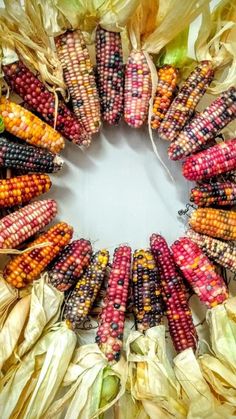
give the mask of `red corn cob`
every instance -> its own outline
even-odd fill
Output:
[[[236,184],[232,182],[217,182],[213,183],[203,183],[198,185],[191,190],[190,201],[194,202],[197,206],[210,206],[214,205],[221,206],[232,206],[236,204]]]
[[[193,241],[186,237],[183,237],[176,241],[171,247],[175,261],[186,279],[190,284],[203,303],[209,308],[213,307],[224,302],[228,297],[228,292],[225,284],[223,278],[216,273],[215,268],[206,255],[202,251]]]

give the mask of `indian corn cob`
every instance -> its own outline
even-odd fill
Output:
[[[193,241],[186,237],[182,237],[175,242],[171,247],[175,261],[185,278],[190,284],[195,292],[203,303],[209,308],[213,307],[224,302],[228,297],[228,292],[226,286],[222,277],[216,273],[215,268],[208,258],[197,245]]]
[[[124,324],[125,320],[126,302],[127,304],[131,259],[131,249],[127,246],[120,246],[115,250],[113,260],[112,266],[108,281],[108,286],[103,308],[100,316],[98,329],[96,337],[96,341],[110,363],[119,361],[122,345]]]
[[[104,249],[99,251],[94,254],[89,265],[82,276],[78,281],[70,296],[65,304],[64,314],[64,318],[71,324],[75,330],[88,315],[97,296],[104,278],[109,259],[109,255],[108,251]]]
[[[197,336],[190,308],[188,302],[186,291],[183,281],[176,269],[172,255],[164,238],[157,234],[153,234],[150,239],[151,249],[157,265],[162,288],[163,297],[166,307],[166,311],[170,334],[175,348],[178,353],[188,348],[196,349]]]
[[[101,107],[102,119],[112,125],[117,125],[119,122],[123,113],[124,102],[124,71],[122,47],[120,33],[108,31],[100,27],[98,27],[96,31],[96,57],[97,81]]]
[[[49,281],[54,287],[63,292],[68,290],[74,285],[75,285],[79,278],[83,273],[84,270],[89,264],[92,251],[91,243],[87,240],[83,239],[79,239],[72,242],[65,247],[54,261],[52,265],[48,271],[49,277]]]
[[[36,246],[45,243],[52,243],[49,245],[34,249],[14,257],[10,262],[8,262],[4,270],[3,275],[7,282],[17,288],[21,288],[24,287],[39,277],[42,272],[49,264],[69,242],[73,233],[73,229],[67,223],[62,222],[53,226],[46,232],[40,235],[37,239],[30,243],[27,247]]]
[[[20,205],[28,202],[34,198],[50,190],[51,185],[51,181],[48,175],[44,174],[31,174],[0,180],[0,208],[8,207],[7,208],[17,205]]]
[[[133,50],[130,54],[126,65],[125,76],[124,103],[124,118],[127,124],[135,128],[141,127],[146,121],[148,117],[149,101],[151,97],[152,91],[151,73],[148,64],[146,57],[143,51],[137,51]]]
[[[1,96],[0,101],[0,112],[3,118],[6,131],[7,131],[30,144],[38,147],[45,148],[54,153],[60,152],[64,147],[64,140],[58,132],[41,120],[36,116],[29,111],[25,109],[21,106]]]
[[[37,148],[32,146],[21,144],[10,141],[6,138],[0,137],[0,168],[9,168],[26,172],[30,172],[53,173],[58,171],[62,168],[63,160],[59,156],[52,153],[46,150]]]
[[[218,132],[222,129],[234,119],[236,118],[236,88],[232,87],[226,91],[209,105],[204,111],[197,114],[189,123],[171,144],[168,150],[169,157],[173,160],[179,160],[201,149],[204,144],[214,139]]]
[[[190,201],[194,202],[197,206],[205,206],[205,207],[214,205],[221,206],[231,206],[236,205],[236,184],[232,182],[216,182],[214,183],[203,183],[199,184],[191,190]]]
[[[2,68],[5,79],[12,90],[18,94],[30,107],[32,109],[40,115],[49,125],[54,126],[54,122],[56,113],[55,97],[31,70],[28,69],[21,60],[7,65],[3,65]],[[76,144],[85,146],[89,145],[90,140],[88,135],[74,114],[70,110],[63,101],[59,100],[57,109],[56,128],[64,137]]]
[[[151,121],[151,125],[153,129],[158,129],[168,110],[170,106],[176,92],[177,87],[178,69],[170,65],[166,64],[159,68],[157,72],[158,77],[158,81],[156,93],[153,105],[153,112]]]
[[[182,171],[184,176],[189,180],[194,180],[196,181],[206,179],[228,172],[232,171],[236,169],[236,138],[231,140],[217,144],[213,146],[208,149],[191,156],[184,162]]]
[[[197,231],[198,233],[205,234],[212,237],[219,238],[226,240],[236,240],[236,212],[216,209],[210,208],[199,208],[192,212],[189,223],[193,230]]]
[[[23,242],[43,228],[52,221],[56,214],[57,210],[57,206],[55,200],[45,200],[41,201],[37,201],[30,204],[17,211],[14,212],[6,216],[0,220],[0,248],[3,249],[8,248],[6,249],[16,248],[19,244]]]
[[[232,243],[226,242],[204,235],[200,234],[196,232],[191,229],[187,230],[187,236],[200,247],[205,254],[212,260],[218,264],[223,266],[233,272],[236,272],[236,246]]]
[[[65,81],[71,96],[74,112],[81,122],[88,134],[92,134],[98,132],[100,127],[100,104],[92,65],[89,54],[82,32],[78,29],[73,31],[68,31],[55,38],[55,42],[57,53],[62,65]]]
[[[164,308],[161,293],[161,288],[159,280],[157,276],[157,268],[152,254],[150,250],[141,250],[135,250],[133,257],[132,276],[132,285],[133,307],[134,314],[135,316],[136,328],[141,332],[145,331],[150,328],[159,325],[161,322]]]
[[[175,139],[188,121],[192,116],[198,103],[204,94],[213,79],[214,75],[212,64],[210,61],[201,61],[187,78],[183,84],[176,97],[173,101],[166,114],[165,117],[160,126],[158,132],[163,139],[171,141]]]

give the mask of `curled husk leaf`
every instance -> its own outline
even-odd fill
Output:
[[[6,282],[2,276],[1,274],[0,277],[0,330],[1,330],[4,324],[6,318],[11,307],[16,301],[18,297],[18,294],[16,289]]]

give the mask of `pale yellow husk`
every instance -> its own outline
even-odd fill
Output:
[[[114,407],[112,412],[108,411],[108,412],[109,413],[111,418],[113,412],[113,418],[117,419],[149,419],[150,416],[147,414],[143,406],[142,402],[133,399],[130,392],[126,391],[124,394],[118,401]]]
[[[18,291],[14,288],[4,280],[2,276],[0,274],[0,330],[2,329],[3,325],[8,314],[10,308],[16,301],[18,296],[17,292]]]

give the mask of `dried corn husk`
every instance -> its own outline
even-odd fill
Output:
[[[126,391],[122,397],[120,398],[116,404],[113,409],[114,411],[114,418],[117,419],[149,419],[149,417],[145,411],[142,402],[133,399],[130,392]],[[108,416],[111,417],[111,414]],[[108,410],[108,414],[110,413]]]
[[[9,311],[11,306],[16,302],[17,298],[17,291],[13,287],[4,280],[2,276],[0,276],[0,331],[2,328]]]

